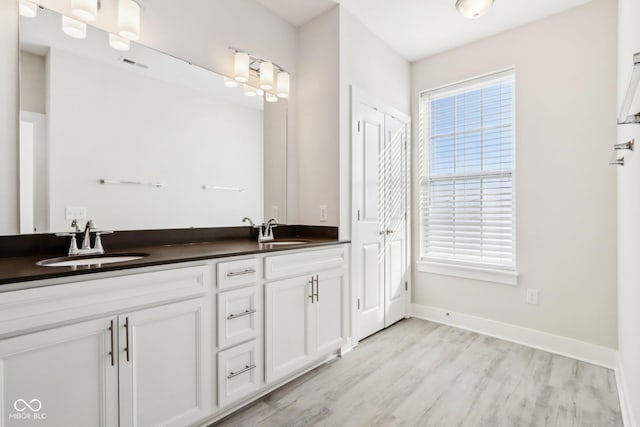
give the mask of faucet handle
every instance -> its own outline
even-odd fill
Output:
[[[61,237],[71,237],[68,253],[69,256],[73,255],[77,255],[79,252],[79,250],[77,246],[76,235],[75,233],[56,233],[56,236]]]
[[[73,219],[72,224],[71,222],[71,227],[73,227],[75,228],[75,232],[77,233],[81,232],[81,230],[79,226],[79,223],[77,219]]]

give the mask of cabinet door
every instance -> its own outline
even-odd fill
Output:
[[[312,356],[312,352],[309,334],[309,325],[311,313],[311,276],[306,276],[265,284],[265,345],[266,381],[270,382],[283,377],[304,366]]]
[[[49,425],[73,427],[100,426],[118,426],[118,379],[117,350],[112,354],[116,341],[115,318],[105,318],[6,339],[0,341],[0,373],[2,426],[38,426]]]
[[[347,286],[345,274],[343,270],[338,270],[317,274],[316,295],[314,303],[314,309],[316,313],[314,320],[311,324],[312,330],[312,341],[314,344],[313,352],[319,355],[327,354],[340,348],[346,343],[348,331],[347,318],[348,320],[347,308]]]
[[[211,367],[209,306],[205,297],[193,300],[170,304],[119,316],[120,366],[120,426],[185,426],[209,414],[211,396]]]

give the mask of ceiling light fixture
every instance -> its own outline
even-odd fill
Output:
[[[248,83],[252,77],[257,78],[259,89],[251,88],[245,84],[245,95],[252,96],[249,92],[253,91],[257,96],[263,96],[267,102],[277,102],[278,98],[285,98],[289,97],[290,91],[290,75],[283,67],[271,61],[252,55],[245,51],[232,47],[228,48],[234,52],[234,80],[227,77],[224,78],[224,86],[233,87],[237,86],[237,82],[244,83]]]
[[[495,0],[456,0],[456,8],[461,15],[466,18],[470,19],[474,19],[480,17],[488,12],[491,8]]]

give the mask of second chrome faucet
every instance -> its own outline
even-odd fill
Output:
[[[249,217],[243,218],[243,222],[248,222],[250,225],[252,227],[259,230],[258,235],[258,242],[260,243],[272,241],[274,240],[273,232],[273,228],[278,226],[277,220],[275,218],[271,218],[266,222],[257,226]]]
[[[101,240],[101,235],[114,233],[111,231],[96,231],[92,220],[87,221],[84,231],[80,229],[78,220],[74,219],[70,225],[76,230],[70,233],[56,233],[57,236],[62,236],[71,237],[68,253],[69,256],[77,255],[100,254],[104,254],[104,249]],[[77,245],[76,234],[83,232],[82,247],[79,249]],[[91,233],[93,230],[95,234],[94,246],[91,248]]]

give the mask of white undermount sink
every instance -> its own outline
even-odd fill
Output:
[[[40,266],[53,267],[95,267],[107,264],[117,263],[138,260],[148,256],[148,254],[103,254],[87,256],[72,256],[52,258],[39,261],[36,264]]]

